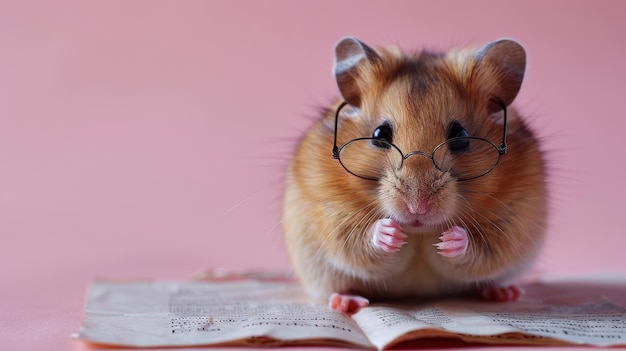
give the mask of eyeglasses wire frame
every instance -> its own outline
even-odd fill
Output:
[[[384,143],[398,151],[402,157],[398,170],[401,168],[405,160],[414,155],[420,155],[430,159],[438,170],[443,171],[435,161],[433,156],[437,150],[451,142],[459,140],[478,140],[486,142],[492,145],[498,152],[498,160],[488,169],[484,172],[478,175],[470,177],[456,179],[460,181],[465,181],[475,179],[484,176],[493,170],[499,162],[501,156],[507,153],[508,147],[506,140],[507,132],[507,106],[503,101],[497,98],[494,98],[490,100],[500,106],[503,110],[503,131],[501,144],[498,146],[489,140],[479,137],[457,137],[446,140],[436,146],[430,155],[423,151],[414,151],[404,154],[400,148],[394,144],[388,142],[382,138],[368,137],[364,137],[352,139],[340,146],[337,145],[337,134],[339,115],[341,111],[348,104],[345,100],[338,107],[335,114],[335,126],[332,153],[332,157],[337,160],[347,172],[357,177],[368,180],[378,180],[378,178],[367,177],[354,173],[344,165],[340,158],[340,154],[342,149],[351,143],[362,140],[375,140],[379,142]]]

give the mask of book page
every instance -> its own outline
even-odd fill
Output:
[[[600,346],[626,345],[626,309],[600,297],[589,301],[588,297],[565,295],[560,299],[555,296],[545,299],[538,299],[531,296],[512,303],[496,303],[471,300],[449,300],[404,307],[398,306],[373,306],[363,309],[353,317],[377,348],[383,349],[403,341],[426,337],[451,337],[466,341],[490,343],[555,344],[580,344]]]
[[[492,322],[488,317],[466,310],[458,309],[447,310],[434,305],[424,305],[420,307],[374,306],[364,308],[352,317],[359,325],[375,347],[381,350],[403,341],[423,337],[455,337],[456,333],[479,335],[493,335],[520,331],[512,327]]]
[[[349,343],[362,347],[372,347],[353,320],[343,314],[329,309],[326,304],[314,302],[307,299],[298,284],[286,282],[263,282],[251,280],[249,281],[205,282],[115,282],[97,281],[93,283],[88,294],[85,315],[78,335],[78,339],[101,344],[141,347],[232,344],[275,344],[305,342],[319,344],[344,344]]]
[[[222,345],[253,345],[314,344],[351,345],[367,348],[386,349],[399,343],[412,341],[416,343],[425,338],[442,338],[473,342],[499,344],[579,344],[601,346],[626,345],[626,309],[603,296],[604,292],[615,298],[626,294],[626,280],[602,284],[579,281],[562,283],[553,281],[525,285],[526,293],[519,301],[504,303],[487,302],[476,299],[457,299],[425,301],[391,305],[377,304],[364,308],[352,317],[329,309],[325,301],[313,301],[307,298],[298,283],[273,275],[253,276],[244,278],[221,273],[207,276],[208,281],[145,281],[117,282],[95,281],[89,290],[84,317],[77,339],[108,345],[143,347]]]

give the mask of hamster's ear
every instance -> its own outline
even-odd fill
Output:
[[[526,62],[526,56],[525,51],[521,45],[514,41],[506,39],[490,42],[475,53],[475,58],[477,61],[475,76],[480,89],[489,94],[492,98],[497,97],[508,106],[516,97],[520,89],[524,77]],[[491,112],[496,112],[502,108],[494,104],[490,108]]]
[[[351,37],[346,37],[339,41],[335,48],[334,73],[339,90],[346,101],[351,105],[355,107],[360,107],[362,92],[360,87],[363,70],[374,63],[381,58],[375,51],[355,38]]]

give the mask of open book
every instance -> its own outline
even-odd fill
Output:
[[[194,281],[95,281],[89,289],[84,317],[76,338],[92,343],[131,347],[155,347],[223,345],[297,345],[340,345],[382,350],[401,343],[411,342],[413,346],[445,340],[467,343],[498,344],[581,344],[601,346],[626,345],[626,309],[597,294],[564,289],[557,284],[537,283],[524,286],[527,294],[517,302],[495,303],[469,299],[445,300],[388,305],[374,304],[351,316],[330,310],[324,302],[308,299],[296,282],[280,279],[257,279],[209,279]]]

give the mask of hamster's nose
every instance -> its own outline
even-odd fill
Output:
[[[416,214],[423,215],[429,212],[430,208],[431,208],[432,202],[430,198],[427,198],[423,199],[416,199],[416,201],[408,201],[406,202],[408,211],[412,214]]]

